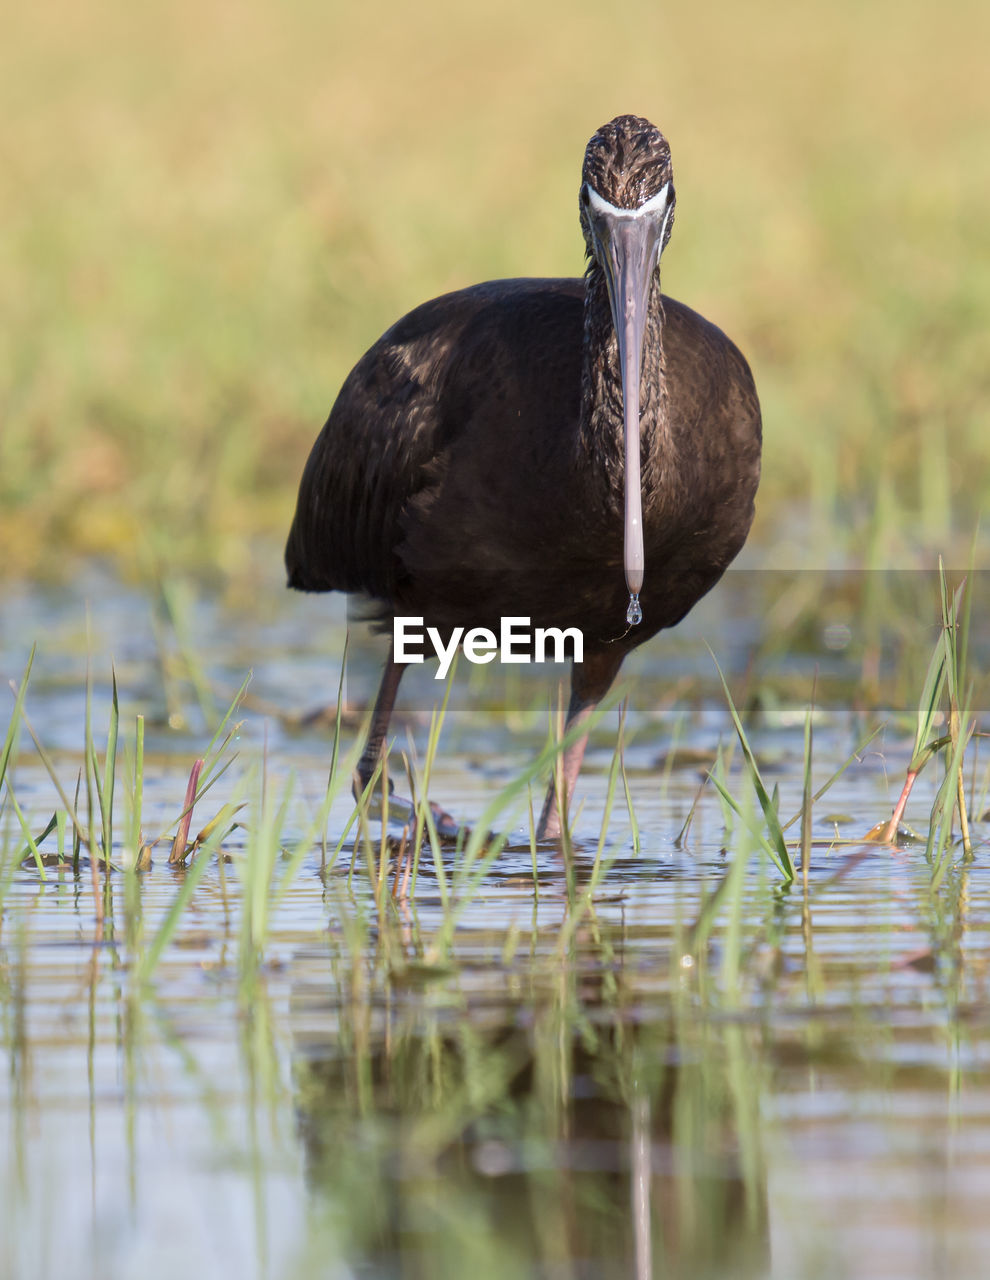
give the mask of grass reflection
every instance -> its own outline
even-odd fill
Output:
[[[551,953],[492,982],[479,1000],[449,981],[423,988],[385,975],[371,981],[340,955],[329,991],[298,993],[310,1028],[318,1011],[326,1013],[331,1034],[296,1033],[294,1051],[297,1108],[308,1173],[347,1258],[377,1274],[464,1275],[468,1267],[485,1276],[570,1274],[698,1276],[757,1273],[767,1256],[766,1177],[758,1119],[763,1077],[752,1064],[760,1028],[722,1020],[716,1008],[699,1009],[697,985],[677,982],[645,1012],[634,974],[623,965],[623,935],[611,928],[584,929],[564,961]]]

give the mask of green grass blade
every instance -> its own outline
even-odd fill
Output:
[[[852,763],[861,761],[862,755],[866,748],[883,730],[884,724],[879,724],[847,758],[843,763],[811,797],[812,805],[817,804],[820,800],[846,771]],[[803,810],[800,810],[783,825],[781,830],[785,831],[795,823],[801,819]]]
[[[952,749],[943,779],[933,803],[926,846],[926,856],[933,867],[931,885],[933,891],[938,889],[950,864],[949,845],[959,781],[967,739],[965,735],[960,734]],[[968,718],[969,710],[968,704],[965,713]]]
[[[31,832],[30,827],[17,800],[13,787],[8,780],[7,787],[7,792],[27,844],[27,848],[33,857],[41,879],[47,882],[47,876],[42,857],[36,841]],[[53,818],[41,839],[50,832],[55,822]]]
[[[620,772],[626,805],[631,827],[633,850],[637,858],[641,853],[641,846],[639,826],[635,811],[624,762],[625,737],[624,733],[628,699],[624,699],[621,705],[617,746]]]
[[[205,750],[201,753],[204,760],[204,767],[202,775],[202,786],[206,786],[213,772],[223,755],[224,749],[237,726],[233,727],[221,741],[221,737],[244,698],[253,676],[253,672],[249,670],[234,696]]]
[[[118,689],[115,670],[112,665],[112,697],[102,789],[101,808],[103,835],[103,848],[106,859],[111,857],[113,836],[113,810],[119,725],[119,710]]]
[[[808,705],[804,729],[804,753],[800,840],[800,860],[805,896],[807,900],[811,853],[813,804],[812,793],[812,775],[811,770],[813,735],[812,730],[812,706]]]
[[[86,833],[83,829],[77,811],[81,774],[77,786],[75,795],[76,803],[70,802],[59,780],[52,761],[49,755],[42,745],[25,710],[21,708],[21,719],[31,738],[40,759],[48,774],[65,809],[72,821],[80,845],[84,843],[91,856],[93,851]]]
[[[345,635],[337,693],[336,709],[331,752],[331,757],[324,803],[322,807],[324,814],[324,824],[321,834],[321,868],[325,870],[327,862],[327,841],[326,822],[329,817],[330,803],[327,799],[335,785],[337,775],[339,751],[342,727],[343,697],[347,666],[350,637],[349,627]]]
[[[778,868],[787,882],[793,881],[794,875],[789,852],[786,861],[782,861],[777,850],[733,796],[726,786],[714,773],[710,772],[711,781],[725,801]]]
[[[764,817],[772,844],[776,852],[771,856],[789,882],[794,879],[794,870],[790,854],[785,841],[777,810],[760,774],[758,766],[732,699],[726,680],[714,654],[709,648],[719,676],[730,713]],[[735,806],[737,814],[742,817],[741,811]]]
[[[143,795],[144,745],[144,715],[136,716],[135,733],[134,783],[131,813],[130,845],[136,860],[140,855],[141,842]]]
[[[931,656],[918,705],[915,734],[909,770],[915,772],[920,770],[933,753],[931,743],[936,717],[947,677],[947,633],[942,629]]]
[[[618,778],[619,766],[619,744],[617,739],[610,766],[599,836],[592,873],[594,875],[601,862],[608,831],[609,823],[614,801]],[[535,827],[533,823],[531,813],[531,839],[533,847],[534,867],[534,879],[536,872],[535,847]]]
[[[37,647],[33,645],[23,674],[18,685],[11,681],[10,686],[15,695],[15,704],[8,727],[0,760],[0,786],[4,782],[11,757],[13,753],[22,716],[27,687]]]

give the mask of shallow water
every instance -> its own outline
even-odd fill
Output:
[[[351,843],[326,874],[314,843],[273,911],[261,961],[245,950],[243,862],[251,833],[236,830],[225,845],[235,862],[208,867],[147,987],[137,984],[136,967],[183,883],[161,844],[131,903],[123,874],[112,876],[112,912],[98,927],[88,877],[12,865],[23,843],[8,804],[2,812],[9,866],[0,936],[0,1151],[0,1274],[15,1276],[233,1275],[492,1276],[982,1276],[989,1241],[990,1077],[987,824],[975,823],[976,862],[954,864],[935,892],[923,844],[893,852],[855,839],[891,811],[910,752],[910,730],[896,716],[816,806],[807,916],[800,882],[787,890],[736,819],[730,833],[713,787],[703,788],[685,839],[677,840],[697,798],[704,768],[664,756],[670,744],[710,751],[733,731],[709,684],[669,697],[710,660],[697,638],[709,626],[724,665],[740,679],[759,637],[715,607],[677,644],[659,640],[642,659],[629,716],[626,761],[640,844],[638,853],[620,785],[605,849],[611,869],[575,926],[559,861],[541,850],[535,887],[525,817],[475,893],[458,891],[456,855],[445,854],[444,877],[459,912],[454,932],[432,855],[424,854],[414,898],[378,912],[360,853],[350,878]],[[68,788],[75,784],[85,713],[86,624],[81,597],[89,595],[95,740],[106,736],[110,653],[116,660],[125,738],[137,710],[148,716],[144,832],[159,832],[179,815],[189,766],[213,730],[187,669],[193,654],[219,714],[253,664],[252,698],[236,741],[240,756],[195,816],[207,820],[262,765],[272,797],[297,778],[283,843],[297,838],[325,790],[328,731],[295,727],[277,713],[335,697],[345,619],[308,600],[237,615],[205,599],[163,624],[142,596],[98,580],[75,596],[26,594],[2,621],[3,676],[18,679],[32,638],[40,641],[26,708]],[[462,666],[431,792],[460,815],[475,816],[524,766],[546,735],[546,674],[484,687]],[[765,691],[752,740],[787,818],[801,805],[803,706]],[[613,712],[590,750],[575,831],[578,887],[593,865],[615,736]],[[874,718],[826,705],[816,713],[813,782],[820,786],[865,738]],[[23,742],[15,793],[39,832],[58,801],[48,776]],[[426,672],[404,701],[405,724],[421,752],[433,690]],[[816,660],[857,667],[859,659],[815,646],[782,664],[809,681]],[[352,654],[348,692],[360,703],[374,674],[374,652]],[[937,778],[922,774],[908,817],[923,829]],[[352,806],[341,796],[327,824],[335,842]],[[712,898],[737,858],[746,876]],[[731,790],[744,796],[737,751]]]

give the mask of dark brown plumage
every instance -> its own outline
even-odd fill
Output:
[[[670,234],[674,202],[669,148],[662,134],[645,120],[625,115],[599,129],[586,148],[580,207],[589,261],[585,279],[524,279],[490,282],[440,297],[415,309],[386,332],[349,374],[306,465],[286,554],[290,587],[359,592],[370,598],[382,619],[411,613],[446,631],[456,626],[497,628],[502,615],[529,615],[535,626],[580,627],[585,637],[585,663],[573,667],[569,724],[585,716],[607,691],[627,652],[683,617],[720,577],[748,535],[759,474],[761,433],[759,405],[751,374],[741,353],[717,327],[659,291],[659,258]],[[388,663],[361,773],[369,778],[377,762],[402,667]],[[585,746],[581,739],[564,758],[567,794],[573,787]],[[557,835],[560,818],[550,794],[540,823],[543,835]],[[641,580],[642,624],[626,625],[626,606]],[[638,457],[642,477],[634,495],[625,496],[625,482]],[[639,493],[642,500],[640,553],[635,548]]]

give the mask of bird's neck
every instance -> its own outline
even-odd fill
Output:
[[[595,263],[586,277],[580,440],[583,451],[597,463],[590,473],[607,479],[610,490],[620,492],[624,473],[624,433],[622,383],[617,340],[603,272]],[[663,348],[663,312],[658,275],[653,275],[642,357],[640,394],[641,468],[644,491],[657,486],[664,467],[672,460]]]

